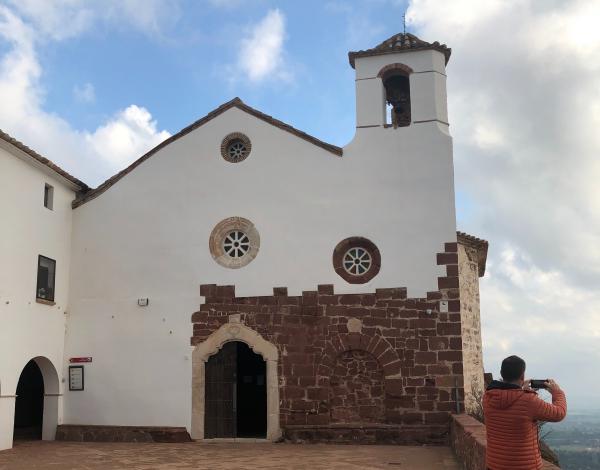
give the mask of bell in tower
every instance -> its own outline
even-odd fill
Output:
[[[446,72],[445,67],[450,57],[451,51],[446,45],[435,42],[431,43],[424,41],[409,33],[398,33],[371,49],[349,52],[350,65],[356,70],[356,105],[357,129],[371,129],[377,127],[384,129],[395,128],[404,130],[395,134],[405,136],[415,125],[435,122],[448,127],[446,91]]]
[[[386,102],[391,108],[391,123],[394,128],[408,126],[411,122],[411,113],[410,90],[409,77],[401,74],[394,74],[384,78],[383,82],[385,90]]]

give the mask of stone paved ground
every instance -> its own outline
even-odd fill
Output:
[[[320,445],[310,444],[303,445],[260,443],[194,443],[172,444],[50,442],[33,441],[29,442],[17,442],[13,449],[0,452],[0,470],[73,469],[90,470],[103,469],[151,470],[174,469],[216,470],[284,469],[289,470],[343,470],[397,469],[402,470],[460,470],[450,448],[438,447]]]

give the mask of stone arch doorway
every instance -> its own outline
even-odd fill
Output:
[[[226,342],[218,353],[208,359],[205,368],[205,438],[232,438],[236,437],[251,438],[266,438],[266,418],[267,408],[266,379],[266,363],[260,355],[253,352],[247,344],[238,341]]]
[[[238,322],[232,322],[222,326],[194,348],[192,359],[192,439],[204,439],[220,437],[244,437],[243,434],[275,440],[281,436],[279,421],[279,390],[277,374],[278,366],[278,350],[273,344],[267,341],[255,331]],[[219,405],[214,401],[215,391],[214,379],[222,381],[221,387],[230,390],[233,399],[233,391],[250,394],[247,401],[236,402],[243,407],[239,418],[245,421],[241,428],[237,429],[239,421],[231,412],[227,415],[215,416],[214,410],[208,410],[209,406]],[[264,428],[246,425],[253,412],[260,412],[264,418]],[[258,409],[249,411],[253,397],[264,403],[265,411]],[[242,373],[239,381],[249,383],[239,385],[231,379],[231,370],[235,367],[236,376],[239,369]],[[264,386],[259,386],[261,362],[264,368]],[[223,420],[224,416],[230,422],[225,424],[221,423],[214,424],[213,420]],[[221,399],[223,407],[230,397],[226,395]],[[245,375],[253,379],[244,378],[244,371],[254,372]],[[222,435],[235,432],[234,436]],[[241,362],[238,369],[238,356]],[[233,404],[226,403],[230,409]],[[264,393],[264,399],[259,397]]]
[[[53,440],[55,436],[58,419],[58,408],[59,384],[58,375],[54,366],[47,358],[39,356],[29,361],[24,367],[20,375],[16,390],[15,403],[13,440],[32,440],[36,439]]]

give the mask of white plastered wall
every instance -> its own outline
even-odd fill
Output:
[[[70,304],[65,356],[93,356],[93,362],[86,366],[86,391],[65,393],[65,423],[78,424],[187,426],[191,430],[192,402],[192,328],[190,317],[201,302],[198,285],[208,283],[235,285],[237,295],[271,295],[274,286],[287,286],[291,296],[316,288],[317,284],[334,284],[336,292],[373,292],[376,288],[407,286],[409,296],[419,297],[437,288],[437,277],[445,274],[436,264],[436,253],[442,250],[445,242],[456,241],[453,179],[452,146],[447,126],[435,120],[398,129],[380,127],[359,129],[341,158],[234,107],[156,153],[100,196],[73,210],[73,256]],[[233,215],[249,219],[260,233],[260,249],[255,260],[236,271],[216,264],[208,249],[209,234],[218,222]],[[332,264],[333,248],[349,236],[363,236],[375,243],[381,252],[382,264],[379,274],[366,285],[349,285],[335,273]],[[221,139],[231,132],[243,132],[252,140],[252,154],[242,163],[229,163],[220,156]],[[421,62],[430,67],[443,65],[443,54],[425,50],[421,55],[412,52],[402,56],[413,57],[408,64],[415,70]],[[371,73],[398,58],[382,56],[367,72]],[[149,307],[138,307],[137,298],[150,298]],[[436,85],[430,94],[441,94],[440,87]],[[357,73],[364,70],[357,59]]]
[[[71,185],[46,167],[41,166],[7,143],[0,142],[0,237],[0,341],[0,450],[12,447],[15,397],[17,385],[21,372],[29,360],[36,358],[44,376],[45,388],[45,414],[43,439],[53,439],[56,425],[61,419],[62,388],[59,379],[62,375],[65,322],[65,311],[68,299],[72,210],[71,201],[76,197]],[[36,303],[37,264],[40,254],[56,260],[55,306]],[[53,211],[45,208],[43,203],[44,187],[46,183],[54,187]]]

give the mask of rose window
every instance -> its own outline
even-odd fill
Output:
[[[230,217],[219,222],[212,231],[209,240],[209,246],[210,252],[214,260],[219,264],[224,267],[232,269],[237,269],[245,266],[249,263],[257,256],[260,245],[260,237],[258,232],[250,220],[240,217]]]
[[[244,143],[240,140],[235,140],[228,146],[227,151],[228,154],[231,159],[237,161],[242,160],[246,157],[248,152],[246,147]]]
[[[381,266],[381,255],[376,245],[365,237],[354,236],[345,239],[338,243],[334,250],[332,259],[335,272],[348,283],[353,284],[363,284],[368,282],[372,279],[379,273]]]
[[[232,258],[240,258],[247,254],[250,248],[250,241],[248,236],[242,231],[235,230],[226,235],[223,242],[223,248],[225,253]]]
[[[353,247],[346,252],[343,259],[343,265],[346,272],[354,276],[359,276],[365,274],[370,268],[372,264],[372,258],[369,252],[365,249],[361,247]]]
[[[239,132],[235,132],[227,135],[221,142],[221,156],[227,161],[233,163],[239,163],[246,159],[250,154],[252,147],[250,140],[245,134]]]

